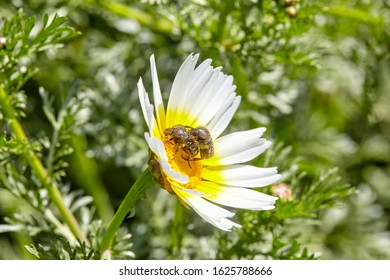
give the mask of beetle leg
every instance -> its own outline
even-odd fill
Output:
[[[188,162],[188,166],[192,169],[192,166],[190,165],[190,161],[193,161],[189,158],[191,157],[189,155],[188,158],[186,158],[182,155],[181,155],[183,159],[187,161]]]

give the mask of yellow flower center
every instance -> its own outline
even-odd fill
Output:
[[[201,179],[201,171],[203,167],[202,161],[191,158],[189,154],[184,151],[184,150],[179,148],[171,142],[167,140],[164,140],[164,143],[168,158],[168,162],[171,164],[172,168],[179,172],[188,176],[189,178],[189,182],[182,186],[186,188],[191,189],[196,187]]]

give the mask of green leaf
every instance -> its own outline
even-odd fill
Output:
[[[27,18],[25,22],[24,29],[23,40],[23,44],[26,45],[28,44],[29,37],[32,30],[36,22],[36,18],[34,15],[33,17]]]
[[[40,259],[40,255],[38,251],[34,245],[32,244],[30,245],[26,245],[24,246],[27,251],[31,254],[38,258],[39,259]]]

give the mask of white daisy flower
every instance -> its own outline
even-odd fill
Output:
[[[243,164],[253,159],[270,147],[271,143],[261,137],[266,128],[258,128],[250,130],[237,132],[222,136],[220,135],[228,125],[237,109],[240,102],[240,96],[236,95],[232,76],[227,76],[221,72],[221,67],[213,68],[210,59],[203,61],[199,66],[195,68],[199,55],[189,55],[180,68],[173,82],[167,106],[164,106],[158,79],[154,56],[150,58],[152,80],[153,84],[153,106],[150,101],[141,79],[138,83],[138,92],[143,114],[149,129],[145,136],[147,142],[152,152],[150,164],[155,178],[163,188],[178,196],[184,205],[192,207],[200,216],[213,225],[222,230],[229,231],[234,227],[240,228],[240,225],[229,220],[235,214],[217,205],[254,210],[266,210],[273,209],[277,198],[252,189],[269,185],[277,181],[281,177],[277,172],[277,167],[261,168]]]

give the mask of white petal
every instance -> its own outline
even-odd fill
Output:
[[[154,116],[154,112],[153,105],[150,104],[149,98],[147,93],[143,85],[142,79],[140,77],[138,84],[137,83],[139,98],[144,117],[145,120],[148,126],[149,130],[152,135],[157,136],[158,134],[158,130],[156,124],[157,124]]]
[[[168,159],[164,145],[164,143],[160,140],[154,137],[149,135],[149,133],[144,133],[144,135],[149,147],[156,156],[157,154],[157,157],[163,159],[164,161],[168,161]]]
[[[240,151],[238,151],[234,153],[234,149],[227,151],[228,155],[227,155],[220,160],[220,164],[230,164],[241,163],[249,161],[256,157],[262,153],[271,146],[271,142],[267,141],[265,141],[253,147],[249,148],[250,147],[246,148],[244,145],[239,147],[245,147],[245,148]]]
[[[180,119],[187,97],[191,81],[195,66],[199,56],[199,54],[194,55],[196,56],[189,55],[179,69],[174,80],[169,98],[167,110],[166,122],[167,127],[170,127],[176,124],[174,119]]]
[[[236,111],[239,105],[241,100],[241,96],[236,96],[231,103],[226,102],[223,106],[223,107],[210,122],[207,126],[209,130],[213,137],[214,138],[216,138],[223,132],[230,122]]]
[[[249,189],[236,187],[220,186],[210,182],[204,182],[199,188],[199,190],[205,192],[209,191],[210,195],[208,197],[206,194],[205,198],[213,202],[227,206],[244,209],[259,210],[266,210],[273,209],[275,203],[278,198],[259,192]]]
[[[195,127],[200,126],[204,126],[223,108],[223,104],[230,98],[231,102],[236,95],[234,91],[236,87],[232,84],[233,80],[232,76],[227,76],[220,72],[221,67],[214,68],[210,66],[211,60],[206,60],[195,69],[187,100],[185,110],[188,110],[188,119],[192,122],[188,125]]]
[[[233,227],[240,228],[242,228],[242,226],[238,224],[233,222],[226,218],[221,218],[220,220],[216,220],[212,219],[208,216],[203,213],[201,213],[194,208],[193,208],[202,218],[214,226],[224,231],[226,231],[230,232]]]
[[[213,225],[222,230],[226,231],[230,231],[232,227],[239,227],[241,226],[228,220],[227,218],[230,218],[234,216],[234,213],[228,211],[207,201],[202,198],[198,196],[191,196],[179,189],[173,186],[173,189],[178,196],[186,203],[194,209],[200,216]]]
[[[154,109],[153,105],[151,105],[145,110],[147,110],[147,114],[149,119],[148,121],[149,125],[149,130],[150,134],[154,136],[155,137],[159,137],[160,133],[158,129],[158,128],[155,117],[154,116]]]
[[[236,94],[235,92],[236,86],[232,84],[233,80],[232,76],[227,76],[220,72],[217,83],[216,81],[214,86],[211,90],[213,94],[207,99],[207,103],[202,107],[201,114],[198,115],[198,122],[197,126],[208,124],[218,113],[219,111],[223,109],[225,102],[232,102]]]
[[[165,129],[165,111],[161,93],[156,67],[154,56],[153,54],[150,58],[151,71],[153,87],[153,91],[154,105],[156,109],[156,112],[158,124],[161,132]]]
[[[282,176],[279,174],[275,174],[275,175],[249,180],[225,181],[225,184],[233,186],[238,186],[251,188],[262,187],[267,186],[276,182],[280,180]]]
[[[151,106],[150,105],[149,99],[145,89],[143,85],[142,78],[140,78],[137,84],[140,103],[144,117],[145,120],[148,126],[149,126],[149,119],[147,111],[147,107]]]
[[[188,125],[196,127],[200,125],[197,125],[198,119],[198,115],[203,111],[205,107],[210,101],[213,97],[216,90],[216,81],[220,72],[214,69],[210,66],[211,60],[207,60],[204,62],[195,69],[191,86],[189,88],[189,94],[186,103],[185,110],[188,110],[188,118],[193,121]],[[208,66],[205,70],[205,66]]]
[[[203,161],[204,165],[223,165],[247,162],[247,161],[251,160],[259,155],[271,146],[271,142],[267,141],[264,139],[260,138],[265,130],[265,128],[258,128],[252,130],[242,131],[229,134],[218,139],[214,141],[214,145],[215,153],[214,157],[207,159]]]
[[[225,232],[226,231],[232,231],[230,230],[234,227],[238,228],[242,228],[243,227],[239,224],[233,222],[225,218],[223,218],[219,221],[219,225],[224,228],[226,228]]]
[[[270,168],[261,168],[248,165],[229,165],[227,166],[213,166],[205,167],[202,171],[202,178],[207,180],[221,184],[240,187],[244,187],[253,188],[266,186],[271,184],[275,182],[281,178],[281,174],[277,174],[277,168],[272,167]]]

